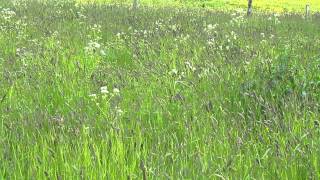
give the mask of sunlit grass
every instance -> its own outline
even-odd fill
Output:
[[[140,0],[139,2],[143,5],[155,6],[160,7],[158,6],[162,6],[193,7],[204,7],[216,9],[222,9],[229,10],[247,7],[247,0],[206,0],[202,1],[198,0],[180,1],[168,0]],[[305,11],[305,7],[308,3],[310,5],[313,12],[317,12],[320,11],[320,4],[318,0],[256,0],[258,1],[253,1],[253,5],[255,10],[281,13],[286,12],[299,12],[301,13]],[[85,2],[112,3],[131,4],[133,0],[76,0],[79,2]]]
[[[307,20],[300,14],[254,14],[251,18],[246,17],[245,9],[228,12],[189,8],[151,8],[145,5],[134,11],[129,7],[117,4],[76,4],[71,1],[49,1],[45,3],[37,1],[0,1],[0,179],[144,179],[251,179],[320,179],[320,173],[320,121],[320,51],[320,16],[315,14]]]

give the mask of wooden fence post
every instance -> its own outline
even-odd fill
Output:
[[[252,15],[252,0],[248,0],[248,6],[247,15],[250,16]]]
[[[305,18],[308,19],[310,18],[310,5],[308,4],[306,4],[305,11]]]

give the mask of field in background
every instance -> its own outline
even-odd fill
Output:
[[[162,6],[193,7],[203,7],[212,8],[220,10],[230,10],[240,8],[247,8],[247,0],[180,0],[182,1],[176,0],[140,0],[142,5],[154,6],[157,7]],[[254,0],[253,3],[255,10],[273,12],[281,13],[282,12],[297,12],[301,13],[305,11],[306,4],[310,4],[312,12],[320,12],[320,2],[317,0]],[[76,1],[83,2],[118,3],[131,4],[133,0],[78,0]]]
[[[298,14],[256,14],[249,18],[245,16],[245,12],[235,11],[230,12],[180,8],[152,8],[144,6],[135,11],[125,6],[105,4],[75,4],[71,1],[56,0],[43,3],[36,1],[16,1],[0,0],[0,179],[144,179],[221,179],[320,179],[320,14],[314,14],[309,20]]]

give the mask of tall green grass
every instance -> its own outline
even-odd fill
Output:
[[[316,15],[306,21],[302,16],[291,14],[282,15],[258,14],[250,18],[244,16],[245,12],[226,13],[180,8],[152,8],[142,7],[136,11],[117,5],[92,4],[80,5],[70,1],[49,1],[45,3],[34,1],[0,1],[0,179],[143,179],[239,179],[320,179],[319,107],[320,93],[320,23],[320,17]]]

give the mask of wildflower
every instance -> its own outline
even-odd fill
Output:
[[[77,14],[79,18],[85,19],[87,17],[80,12],[76,12],[76,14]]]
[[[90,41],[86,47],[85,48],[85,52],[88,54],[92,54],[97,51],[97,50],[101,48],[101,44],[97,43],[99,42]]]
[[[219,25],[217,24],[213,24],[215,25],[209,24],[208,24],[207,28],[209,31],[214,29]]]
[[[177,75],[178,74],[178,70],[174,68],[175,69],[173,69],[168,73],[171,75]]]
[[[89,97],[97,97],[97,95],[95,94],[90,94]]]
[[[231,35],[235,41],[237,38],[237,34],[233,31],[231,31]]]
[[[118,115],[122,115],[123,114],[123,110],[122,110],[118,107],[116,107],[116,114]]]
[[[0,17],[4,18],[3,19],[8,21],[9,20],[15,16],[16,16],[16,13],[8,8],[5,8],[1,10],[0,13]]]
[[[278,14],[274,14],[274,18],[275,24],[280,24],[280,20],[277,18],[281,16]]]
[[[107,86],[104,86],[100,88],[101,94],[108,94],[109,92]]]
[[[64,121],[64,117],[60,116],[56,116],[52,117],[53,122],[54,122],[61,125]]]
[[[267,42],[265,39],[261,41],[261,44],[266,44]]]
[[[120,40],[121,36],[121,33],[117,33],[116,35],[118,39],[119,38]]]
[[[120,91],[118,88],[115,88],[114,87],[113,92],[115,95],[119,95]]]
[[[214,45],[215,44],[215,40],[216,39],[212,38],[208,40],[208,45]]]
[[[101,49],[100,52],[100,53],[102,56],[106,56],[106,55],[105,51]]]
[[[91,43],[92,47],[93,47],[97,49],[98,49],[102,46],[100,44],[96,42],[93,42]]]

